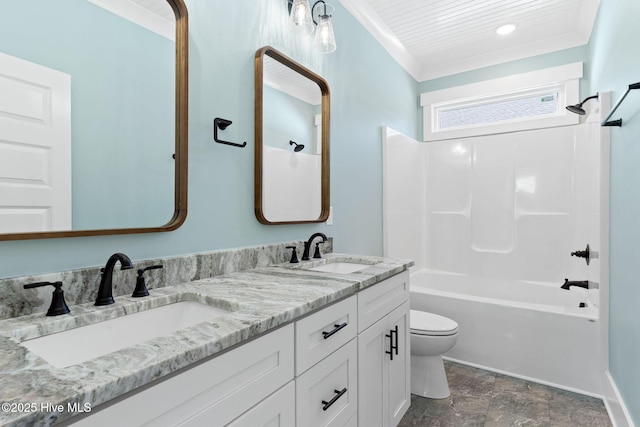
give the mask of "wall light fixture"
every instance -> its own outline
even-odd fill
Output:
[[[313,44],[315,49],[323,53],[330,53],[335,51],[337,47],[331,19],[334,8],[323,0],[318,0],[311,7],[308,0],[287,0],[289,11],[289,30],[294,34],[302,36],[310,35],[317,26]],[[316,11],[316,8],[320,3],[322,7],[322,11]]]

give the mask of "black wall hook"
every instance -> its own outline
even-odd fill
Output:
[[[218,143],[229,145],[237,147],[244,147],[248,144],[246,141],[241,144],[231,142],[218,139],[218,129],[225,130],[228,126],[232,124],[232,121],[220,118],[214,118],[214,141]]]

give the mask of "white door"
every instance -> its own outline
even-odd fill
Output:
[[[0,53],[0,233],[34,232],[71,229],[71,136],[70,75],[4,54]]]

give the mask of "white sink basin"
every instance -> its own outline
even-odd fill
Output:
[[[84,362],[109,353],[144,342],[157,337],[169,335],[176,331],[225,315],[231,311],[191,301],[184,301],[155,308],[49,335],[22,342],[21,344],[53,365],[60,368]]]
[[[333,262],[316,267],[310,268],[308,270],[315,271],[328,272],[342,274],[348,274],[362,270],[371,266],[371,264],[356,263],[348,262],[339,262]]]

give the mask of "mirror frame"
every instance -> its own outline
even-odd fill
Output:
[[[255,118],[254,137],[255,150],[254,173],[254,209],[257,220],[263,224],[295,224],[324,222],[328,219],[330,208],[330,152],[329,148],[330,120],[330,95],[329,86],[325,79],[270,46],[266,46],[257,50],[255,57]],[[276,222],[270,221],[264,216],[263,207],[263,191],[262,186],[263,164],[263,90],[264,58],[265,54],[296,72],[315,82],[320,88],[322,97],[321,106],[322,121],[321,142],[322,146],[321,177],[321,210],[320,215],[317,219],[305,220],[278,221]]]
[[[16,233],[0,234],[0,241],[52,238],[91,236],[162,232],[175,230],[183,224],[187,216],[188,170],[188,14],[186,6],[183,0],[166,0],[173,9],[176,19],[176,70],[175,79],[176,83],[175,100],[175,168],[174,199],[174,212],[172,218],[165,225],[154,227],[149,227],[110,229],[76,230]]]

